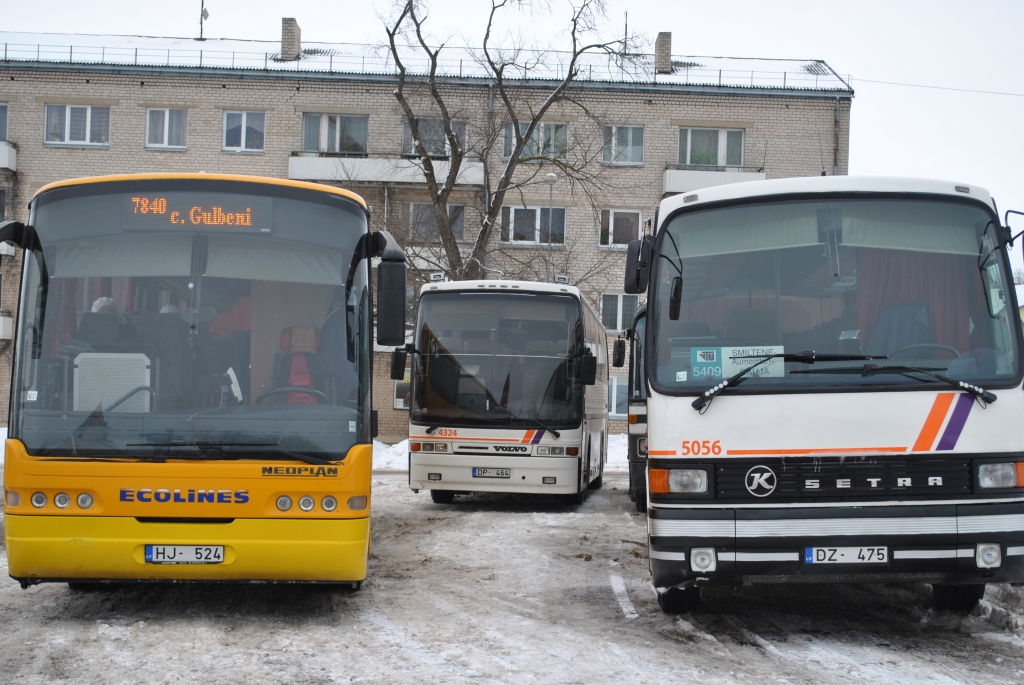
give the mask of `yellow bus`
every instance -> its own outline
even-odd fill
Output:
[[[360,196],[335,187],[266,178],[207,174],[153,174],[84,178],[47,185],[32,198],[28,223],[0,223],[0,239],[25,249],[4,475],[5,531],[10,576],[26,587],[41,582],[64,582],[87,589],[102,581],[240,581],[348,583],[357,588],[365,577],[370,535],[372,437],[376,418],[371,409],[371,322],[370,260],[378,256],[377,342],[386,346],[405,343],[405,257],[387,232],[368,232],[368,208]]]

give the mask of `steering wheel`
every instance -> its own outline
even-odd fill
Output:
[[[325,403],[329,403],[329,398],[322,392],[315,389],[300,387],[283,387],[267,391],[258,396],[255,403],[260,404],[265,398],[285,393],[301,393],[311,395],[317,399],[317,404]]]
[[[895,358],[902,353],[908,351],[918,349],[929,349],[946,351],[952,354],[956,358],[962,357],[956,348],[946,345],[934,343],[919,343],[919,344],[906,345],[888,356],[891,358]]]

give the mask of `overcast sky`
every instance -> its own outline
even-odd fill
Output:
[[[608,0],[607,35],[620,34],[628,11],[629,31],[654,37],[658,31],[672,31],[674,55],[687,55],[824,59],[842,76],[851,75],[856,94],[852,109],[850,173],[931,177],[988,187],[1002,209],[1024,209],[1024,1],[993,1],[905,0],[837,2],[719,0],[715,2],[684,0]],[[380,16],[391,14],[391,2],[292,0],[286,3],[263,0],[206,0],[210,16],[205,29],[206,36],[279,40],[281,16],[295,16],[307,41],[377,43],[384,39]],[[0,0],[0,14],[4,30],[185,36],[197,36],[200,0],[155,3],[133,0],[45,1]],[[432,29],[438,37],[478,44],[489,3],[484,0],[436,0],[430,4]],[[549,0],[551,13],[508,11],[505,27],[556,48],[569,11],[564,0]],[[870,80],[1018,94],[996,95],[874,83]],[[1024,217],[1010,222],[1024,231]],[[1024,264],[1018,242],[1016,265]]]

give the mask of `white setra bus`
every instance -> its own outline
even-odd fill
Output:
[[[695,606],[701,586],[790,582],[931,582],[938,607],[969,611],[983,594],[986,583],[1024,582],[1024,455],[1021,323],[1007,257],[1012,238],[987,191],[976,186],[912,179],[829,177],[756,182],[705,189],[663,200],[656,234],[632,243],[627,258],[626,293],[649,290],[645,356],[649,396],[648,520],[651,569],[662,609],[675,613]]]
[[[569,502],[582,505],[588,489],[600,489],[607,448],[608,365],[604,330],[596,313],[575,286],[500,280],[429,283],[421,289],[414,343],[395,351],[392,361],[392,378],[404,377],[407,354],[412,356],[409,456],[409,483],[412,490],[429,489],[435,503],[451,503],[456,493],[478,492],[547,493],[560,495]]]

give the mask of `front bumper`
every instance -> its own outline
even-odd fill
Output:
[[[414,489],[431,489],[478,492],[502,492],[548,494],[572,494],[578,491],[580,461],[578,457],[509,457],[494,455],[458,455],[438,453],[414,453],[410,457],[410,487]],[[510,478],[482,478],[473,476],[473,467],[510,470]],[[546,477],[556,479],[554,484],[545,485],[542,480]],[[430,473],[440,474],[440,480],[429,480]]]
[[[334,520],[238,519],[223,523],[165,522],[143,522],[131,517],[24,516],[8,514],[4,519],[10,576],[28,583],[73,580],[131,580],[356,582],[365,579],[370,532],[370,518]],[[204,565],[162,565],[145,563],[144,551],[147,544],[224,545],[224,563]]]
[[[730,585],[761,582],[879,582],[992,583],[1024,582],[1024,503],[1009,504],[809,508],[733,509],[649,509],[650,563],[655,587],[684,587],[692,585]],[[806,563],[805,550],[811,547],[861,547],[888,547],[888,557],[884,563],[854,564]],[[998,569],[978,569],[974,554],[978,543],[999,543],[1004,561]],[[690,550],[698,547],[716,549],[717,567],[713,573],[701,574],[690,570]]]

